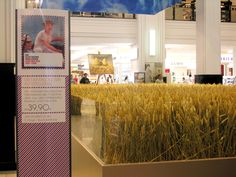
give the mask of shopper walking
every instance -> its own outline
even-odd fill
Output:
[[[158,74],[156,77],[155,83],[163,83],[163,79],[162,74]]]

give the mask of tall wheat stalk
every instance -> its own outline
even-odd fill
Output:
[[[72,95],[78,97],[91,99],[100,103],[100,111],[104,121],[104,140],[102,156],[104,161],[109,164],[121,163],[148,162],[174,160],[199,159],[222,157],[234,157],[236,154],[236,86],[208,85],[181,85],[141,84],[139,85],[84,85],[72,86]]]

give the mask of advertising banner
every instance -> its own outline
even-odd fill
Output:
[[[145,63],[145,83],[148,83],[155,82],[155,77],[160,74],[163,74],[163,64],[160,62],[149,62]]]
[[[155,14],[182,1],[183,0],[129,0],[78,0],[43,0],[42,3],[42,8],[60,9],[64,9],[69,10],[75,12],[101,12],[120,13],[141,14]]]
[[[69,39],[69,15],[67,11],[57,10],[17,10],[16,16],[17,20],[16,28],[17,54],[17,140],[18,176],[62,176],[64,177],[71,176],[70,153],[70,148],[71,144],[70,137],[70,114],[69,110],[70,96],[70,81]]]
[[[90,74],[94,75],[97,74],[114,74],[114,70],[112,56],[111,54],[89,54],[88,57],[89,62],[89,66]]]

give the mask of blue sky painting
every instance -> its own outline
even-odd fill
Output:
[[[120,13],[143,14],[155,14],[171,6],[172,6],[181,1],[182,0],[43,0],[42,7],[42,8],[55,9],[60,9],[69,10],[75,12],[101,12]]]

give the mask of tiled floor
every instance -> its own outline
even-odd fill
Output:
[[[71,118],[72,124],[72,128],[71,126],[73,136],[75,136],[81,141],[88,147],[98,156],[100,155],[101,143],[101,139],[102,131],[101,126],[102,128],[102,122],[99,116],[95,117],[95,103],[88,100],[84,100],[82,103],[81,111],[82,115],[80,116],[72,116],[72,120]],[[16,172],[14,171],[10,171],[12,172],[0,172],[0,177],[16,177]],[[73,150],[72,152],[72,158],[73,156]],[[73,177],[75,177],[74,174]]]

